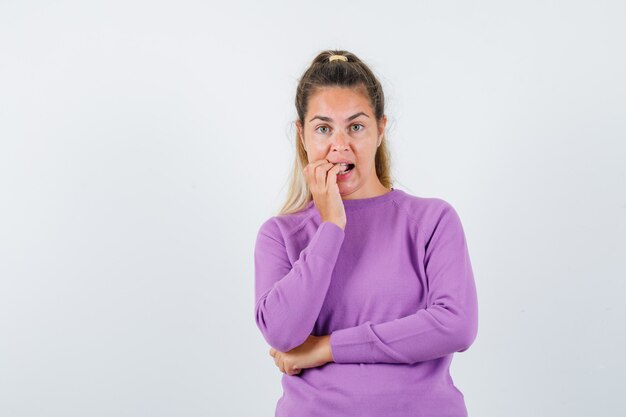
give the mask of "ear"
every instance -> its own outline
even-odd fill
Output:
[[[298,119],[296,122],[296,126],[297,130],[298,138],[302,143],[303,146],[306,150],[303,134],[303,128],[301,123]]]
[[[378,129],[379,137],[377,147],[381,145],[386,125],[387,121],[387,119],[386,115],[382,115],[384,116],[379,120],[378,125]]]

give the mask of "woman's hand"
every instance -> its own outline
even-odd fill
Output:
[[[273,348],[270,349],[270,353],[281,372],[291,375],[299,374],[302,369],[320,366],[333,361],[330,345],[330,335],[320,336],[309,335],[306,341],[299,346],[287,352],[281,352]]]
[[[338,164],[336,165],[325,159],[310,162],[303,170],[316,207],[320,214],[322,221],[329,221],[335,223],[344,230],[346,221],[346,215],[343,203],[337,183],[337,176],[344,168]]]

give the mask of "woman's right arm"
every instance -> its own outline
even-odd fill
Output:
[[[270,346],[282,352],[286,352],[304,343],[312,331],[318,317],[329,287],[333,270],[345,236],[343,228],[330,221],[323,221],[307,246],[301,252],[299,257],[292,265],[288,257],[284,240],[277,224],[272,218],[261,226],[257,236],[254,255],[255,273],[255,317],[257,326]]]

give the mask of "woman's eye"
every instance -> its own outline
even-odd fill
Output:
[[[351,129],[354,131],[359,131],[363,129],[363,125],[359,124],[355,124],[351,126],[354,128],[355,127],[360,127],[360,129]]]
[[[324,129],[328,129],[328,127],[326,126],[320,126],[315,130]],[[320,132],[322,133],[326,133],[328,131],[322,131],[324,132]]]

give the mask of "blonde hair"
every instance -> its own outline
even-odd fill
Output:
[[[366,64],[361,61],[355,54],[342,50],[327,50],[318,54],[300,79],[297,89],[295,102],[298,118],[303,127],[308,105],[308,100],[317,88],[330,86],[351,88],[364,92],[369,99],[377,121],[381,120],[384,115],[384,93],[380,82]],[[296,133],[295,141],[296,151],[289,182],[287,198],[277,214],[291,214],[302,210],[313,199],[305,178],[303,170],[308,163],[307,155],[302,142]],[[391,157],[387,143],[386,133],[383,133],[382,141],[375,154],[375,169],[378,177],[383,186],[390,189],[393,185],[391,174]],[[333,55],[342,55],[348,60],[338,59],[328,60]]]

